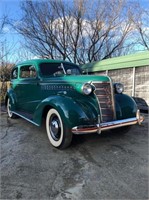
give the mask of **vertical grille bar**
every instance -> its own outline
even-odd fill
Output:
[[[113,106],[114,104],[112,96],[114,94],[112,94],[110,82],[103,83],[97,82],[93,82],[93,84],[96,88],[95,92],[96,96],[97,96],[101,111],[101,118],[102,122],[106,122],[113,121],[114,117],[114,108]]]

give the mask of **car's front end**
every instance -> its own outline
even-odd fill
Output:
[[[101,133],[101,131],[128,126],[136,124],[141,124],[143,120],[143,117],[141,116],[136,104],[132,98],[127,95],[123,94],[123,85],[119,83],[117,83],[113,84],[111,80],[108,76],[84,76],[82,79],[86,80],[88,82],[80,83],[80,87],[76,86],[76,89],[86,97],[85,103],[88,104],[87,107],[91,107],[92,105],[92,112],[94,112],[93,106],[95,108],[96,106],[96,112],[98,113],[90,117],[90,120],[88,116],[88,121],[84,118],[84,123],[76,126],[72,127],[72,132],[75,134],[80,134],[91,133],[96,132]],[[82,97],[82,101],[84,101],[84,97]],[[92,96],[92,99],[87,97]],[[93,116],[95,116],[94,121],[93,120]],[[91,105],[91,101],[93,101],[92,103]],[[78,100],[81,101],[81,99]]]

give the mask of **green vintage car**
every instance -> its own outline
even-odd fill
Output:
[[[123,85],[119,83],[113,84],[109,76],[83,75],[79,67],[75,64],[64,61],[56,60],[37,59],[35,60],[30,60],[19,64],[12,68],[10,89],[7,91],[6,100],[7,110],[9,118],[15,118],[19,116],[38,126],[41,126],[43,120],[41,119],[45,118],[46,128],[47,134],[50,141],[53,146],[62,149],[68,147],[71,143],[73,134],[100,133],[105,130],[111,130],[122,132],[128,131],[130,125],[140,124],[143,120],[137,107],[133,99],[127,95],[123,93]]]

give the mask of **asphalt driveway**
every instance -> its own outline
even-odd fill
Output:
[[[74,199],[78,200],[95,199],[148,199],[148,130],[148,116],[146,113],[144,125],[140,126],[134,126],[126,135],[117,134],[113,134],[106,132],[100,135],[96,134],[79,136],[74,137],[72,145],[67,150],[58,150],[51,146],[48,140],[45,129],[44,127],[39,128],[20,118],[18,119],[8,119],[4,109],[1,114],[1,199],[54,199],[58,200],[65,199]]]

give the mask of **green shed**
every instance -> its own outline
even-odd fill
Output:
[[[144,98],[149,105],[149,51],[146,51],[146,52],[123,56],[112,58],[107,59],[90,63],[88,63],[82,66],[82,69],[88,72],[86,73],[99,75],[100,74],[106,74],[110,76],[112,78],[113,82],[120,82],[124,84],[125,88],[125,93],[126,93],[131,96],[136,97]]]

